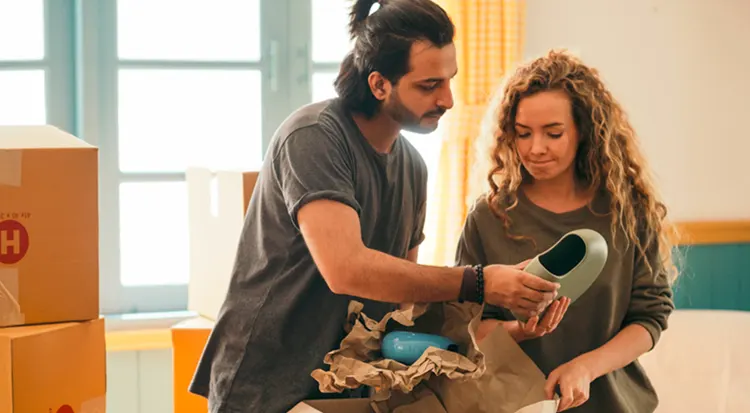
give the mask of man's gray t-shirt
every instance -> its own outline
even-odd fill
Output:
[[[354,299],[364,302],[367,316],[378,319],[395,307],[391,304],[371,301],[332,293],[316,267],[298,228],[296,214],[303,205],[317,199],[331,199],[347,204],[358,212],[363,242],[367,247],[402,258],[423,240],[425,213],[427,170],[423,160],[415,148],[400,135],[389,154],[379,153],[367,142],[349,113],[338,99],[307,105],[293,113],[277,130],[269,148],[247,211],[228,294],[205,349],[190,387],[191,392],[208,397],[210,413],[262,412],[267,413],[285,412],[303,399],[336,396],[319,394],[317,384],[309,374],[316,368],[327,368],[322,361],[326,353],[336,348],[345,334],[344,329],[349,301]]]

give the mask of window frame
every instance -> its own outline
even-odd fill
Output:
[[[75,97],[74,92],[73,71],[74,60],[73,56],[74,46],[74,38],[72,10],[66,3],[52,0],[43,0],[44,57],[40,60],[0,60],[0,71],[21,70],[43,70],[45,75],[45,107],[46,123],[55,125],[67,131],[73,131],[75,127],[73,104]]]

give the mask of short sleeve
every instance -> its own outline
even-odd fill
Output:
[[[648,331],[652,339],[652,348],[656,345],[663,330],[667,329],[668,319],[674,309],[673,293],[665,271],[660,260],[658,238],[646,248],[646,258],[651,267],[647,265],[640,252],[636,248],[631,301],[624,322],[625,326],[632,324],[639,324]]]
[[[409,249],[409,251],[420,245],[424,241],[425,237],[424,231],[426,219],[427,188],[426,179],[426,175],[425,178],[420,184],[421,186],[419,191],[417,212],[415,216],[414,225],[414,230],[412,234]]]
[[[299,229],[297,214],[302,206],[315,200],[326,199],[344,203],[360,214],[360,206],[356,200],[354,186],[354,161],[342,139],[325,131],[316,124],[296,130],[280,146],[274,158],[273,170],[281,190],[288,213],[295,227]]]

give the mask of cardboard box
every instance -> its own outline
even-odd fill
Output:
[[[173,383],[174,411],[181,413],[206,413],[208,408],[206,399],[189,392],[188,388],[196,369],[197,365],[215,322],[202,317],[198,317],[177,324],[172,327],[173,363]]]
[[[75,137],[52,126],[0,126],[0,326],[91,320],[99,317],[98,156],[98,149]]]
[[[215,320],[224,301],[234,265],[239,239],[245,216],[258,176],[258,172],[218,171],[192,167],[186,171],[188,194],[188,203],[190,247],[190,278],[188,286],[188,309],[210,319]]]
[[[369,400],[363,399],[336,399],[332,400],[312,400],[301,402],[288,412],[290,413],[373,413]]]
[[[189,392],[188,388],[196,370],[198,363],[215,322],[204,317],[196,317],[176,324],[171,328],[173,360],[173,395],[174,411],[181,413],[205,413],[208,408],[206,399]],[[299,403],[289,412],[300,413],[372,413],[368,400],[356,399],[337,399],[333,400],[312,400]]]
[[[97,319],[91,321],[2,328],[0,332],[0,413],[29,413],[34,412],[49,413],[104,413],[106,388],[106,355],[104,319]]]

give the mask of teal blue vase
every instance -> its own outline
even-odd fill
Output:
[[[444,350],[458,352],[458,345],[450,339],[437,335],[422,333],[399,331],[395,331],[385,335],[382,341],[381,352],[385,358],[397,361],[406,365],[410,365],[417,361],[429,347],[433,347]]]

